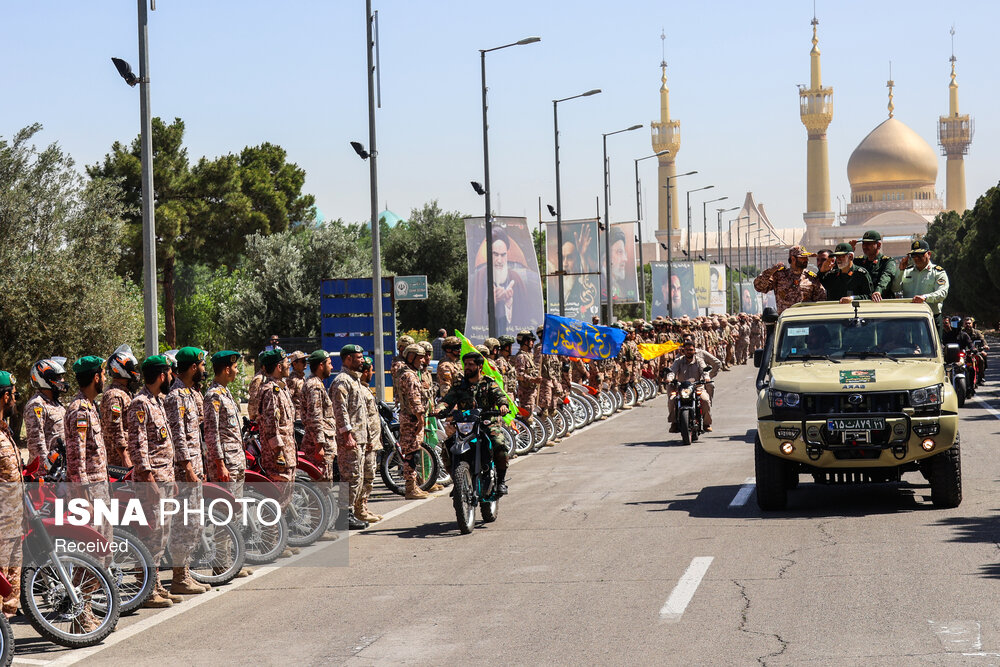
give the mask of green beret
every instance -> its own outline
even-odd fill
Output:
[[[0,389],[4,389],[15,386],[16,381],[13,375],[6,371],[0,371]]]
[[[99,370],[103,367],[105,360],[98,356],[91,355],[80,358],[75,361],[72,366],[73,373],[78,373],[95,372]]]
[[[359,345],[353,344],[346,344],[340,351],[340,355],[342,358],[350,354],[357,353],[364,354],[365,350]]]
[[[189,346],[179,349],[175,356],[177,363],[186,365],[192,363],[196,363],[204,360],[207,354],[206,351],[196,347],[191,347]]]
[[[321,362],[331,357],[326,350],[320,349],[314,351],[308,356],[308,360],[311,365],[314,362]]]
[[[160,367],[165,369],[170,367],[170,363],[165,355],[155,355],[147,357],[142,364],[143,369]]]
[[[284,350],[281,347],[266,351],[260,356],[261,363],[265,366],[270,366],[283,360],[287,356]]]
[[[217,363],[225,361],[229,364],[235,363],[239,359],[240,355],[239,353],[231,350],[225,350],[214,353],[211,358],[213,363]]]

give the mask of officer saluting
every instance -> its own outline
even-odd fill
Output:
[[[927,303],[934,314],[937,325],[941,329],[942,306],[949,290],[949,281],[947,273],[943,267],[931,264],[931,250],[928,243],[923,239],[912,242],[910,253],[899,262],[900,272],[893,281],[892,290],[915,303]]]

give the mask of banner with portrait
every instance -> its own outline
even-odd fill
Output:
[[[712,264],[709,271],[710,275],[709,281],[710,285],[710,314],[722,314],[726,313],[726,266],[723,264]]]
[[[653,299],[651,313],[653,319],[657,316],[679,318],[684,316],[695,317],[700,313],[695,286],[695,268],[693,262],[674,262],[670,271],[667,262],[651,262],[652,295]]]
[[[562,221],[563,282],[565,317],[589,322],[601,312],[601,293],[599,285],[601,273],[598,224],[597,219],[585,220]],[[547,312],[559,315],[559,279],[554,275],[558,269],[558,235],[556,222],[551,222],[546,225],[547,303]]]
[[[613,289],[612,293],[613,303],[618,304],[640,303],[637,275],[636,248],[636,223],[632,222],[612,223],[611,228],[610,246],[612,282]],[[602,301],[606,292],[606,280],[604,274],[606,270],[604,233],[600,232],[600,243],[601,291]]]
[[[752,281],[744,281],[739,283],[740,305],[740,312],[750,314],[759,314],[762,312],[761,303],[761,296],[754,287]]]
[[[487,261],[492,261],[494,283],[490,290],[494,296],[496,324],[495,335],[516,335],[521,329],[533,330],[543,322],[543,304],[540,276],[531,233],[525,217],[493,217],[493,248],[487,257],[484,217],[465,218],[468,265],[468,296],[465,329],[466,335],[475,340],[483,340],[489,336],[487,294]]]

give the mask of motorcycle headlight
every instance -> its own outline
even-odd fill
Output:
[[[800,394],[792,392],[785,392],[773,389],[769,391],[769,403],[772,408],[793,407],[797,407],[800,403],[801,398]]]
[[[474,424],[471,422],[459,422],[456,426],[459,433],[463,435],[468,435],[472,431]]]
[[[941,394],[942,384],[937,384],[931,386],[910,391],[910,402],[913,407],[936,405],[940,405],[941,401]]]
[[[680,394],[682,398],[690,398],[690,397],[692,393],[692,389],[691,387],[681,388]]]

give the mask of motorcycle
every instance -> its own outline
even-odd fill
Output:
[[[701,392],[706,390],[706,386],[714,383],[703,376],[703,379],[696,381],[679,381],[673,378],[670,382],[670,400],[674,402],[676,422],[684,445],[686,446],[698,440],[699,436],[704,430],[704,418],[701,407]]]
[[[500,495],[497,475],[492,456],[493,444],[484,422],[486,418],[500,416],[498,411],[484,411],[478,409],[454,411],[442,417],[453,416],[456,432],[448,441],[453,465],[452,476],[454,481],[453,500],[460,531],[463,535],[471,533],[475,524],[475,512],[478,504],[485,523],[496,521],[498,515]]]
[[[968,397],[968,383],[966,375],[966,363],[965,352],[960,350],[958,353],[958,358],[956,362],[952,364],[946,364],[946,374],[953,385],[957,396],[958,404],[960,408],[964,406]]]
[[[376,466],[383,482],[390,491],[401,496],[405,495],[405,481],[403,471],[403,454],[398,442],[400,433],[398,420],[392,405],[383,401],[377,401],[382,430],[382,449],[376,454]],[[437,482],[443,466],[439,457],[432,447],[422,442],[418,451],[417,474],[418,486],[426,492]]]

